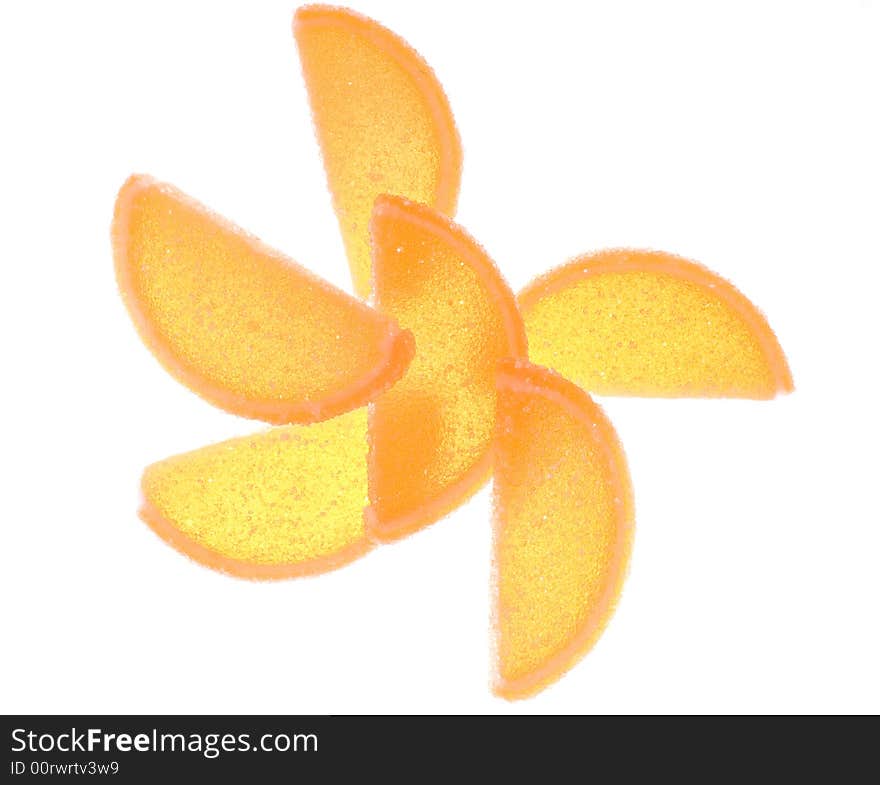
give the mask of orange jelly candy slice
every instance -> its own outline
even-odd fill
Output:
[[[382,193],[397,194],[432,206],[451,216],[455,210],[461,174],[461,149],[458,133],[445,95],[432,70],[406,42],[372,20],[345,9],[326,6],[304,6],[295,13],[294,30],[328,180],[348,256],[356,292],[367,298],[371,285],[371,255],[369,239],[369,222],[374,201]]]
[[[495,529],[494,557],[495,675],[494,692],[508,699],[530,696],[561,676],[595,644],[614,609],[625,577],[633,536],[633,504],[628,470],[621,446],[609,421],[585,392],[547,369],[521,362],[504,363],[498,377],[498,415],[494,473]]]
[[[412,336],[400,330],[391,320],[327,283],[211,212],[174,188],[143,176],[134,176],[125,183],[117,199],[112,233],[117,277],[122,296],[145,343],[172,375],[210,402],[233,413],[274,423],[313,422],[362,406],[399,378],[414,352]]]
[[[532,360],[558,371],[591,392],[604,395],[676,397],[731,397],[765,399],[794,389],[786,357],[765,318],[747,298],[726,281],[698,264],[658,251],[612,250],[581,257],[537,279],[519,295]]]
[[[393,540],[439,519],[475,491],[489,475],[496,403],[495,372],[500,358],[526,355],[525,335],[514,297],[493,263],[466,233],[436,211],[394,196],[378,199],[372,221],[376,305],[414,333],[418,351],[405,376],[371,406],[369,479],[371,504],[367,512],[367,529],[377,540]]]
[[[286,578],[318,573],[339,567],[367,552],[371,546],[365,534],[363,510],[367,500],[367,413],[365,407],[323,422],[304,426],[284,426],[251,436],[235,439],[164,460],[147,468],[142,479],[143,502],[140,515],[166,542],[206,566],[237,576],[258,579]]]

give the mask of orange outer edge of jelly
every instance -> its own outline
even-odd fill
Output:
[[[448,100],[434,71],[416,50],[402,38],[369,17],[345,8],[328,5],[317,4],[302,6],[295,11],[293,22],[293,34],[296,39],[298,29],[310,26],[318,27],[323,26],[340,27],[365,39],[392,58],[416,85],[426,102],[436,132],[440,155],[438,182],[435,197],[436,208],[444,214],[453,215],[456,211],[462,167],[462,150],[460,138]]]
[[[786,357],[776,336],[766,318],[756,306],[730,282],[699,263],[667,253],[648,250],[619,248],[605,250],[583,255],[536,278],[519,293],[518,300],[521,310],[525,312],[540,299],[589,277],[607,273],[644,272],[664,274],[686,281],[707,290],[725,304],[742,320],[757,339],[763,355],[773,375],[777,392],[790,393],[794,391],[793,379]],[[622,252],[638,258],[622,258]]]
[[[111,232],[117,283],[138,334],[166,371],[209,403],[234,414],[278,425],[293,423],[306,424],[325,420],[364,405],[398,380],[403,374],[414,356],[415,344],[411,331],[400,329],[392,320],[380,346],[383,361],[356,382],[315,401],[260,399],[244,396],[207,381],[201,373],[184,362],[166,343],[155,327],[149,315],[140,308],[141,298],[137,297],[128,260],[128,227],[133,200],[140,191],[162,184],[147,175],[131,175],[123,186],[117,199]],[[175,189],[182,202],[209,216],[218,224],[242,237],[258,252],[278,256],[277,252],[226,219]],[[325,287],[335,288],[330,284],[308,272]]]
[[[510,346],[510,357],[527,358],[527,341],[524,325],[513,293],[502,277],[500,272],[479,244],[463,229],[447,219],[440,221],[434,211],[426,206],[398,196],[380,195],[374,204],[373,217],[384,214],[402,218],[433,234],[442,234],[447,244],[461,257],[467,259],[487,287],[493,300],[499,307]],[[492,444],[490,443],[482,457],[452,485],[418,510],[391,520],[380,522],[372,506],[365,508],[365,522],[368,533],[378,542],[388,543],[400,539],[440,520],[473,496],[492,475]],[[373,452],[373,442],[371,438],[369,450]],[[377,292],[374,279],[372,291]],[[373,276],[375,280],[376,267],[374,263]]]
[[[511,358],[500,361],[497,378],[499,388],[541,393],[561,406],[575,419],[583,423],[594,434],[611,467],[612,494],[622,500],[613,557],[609,572],[611,577],[601,598],[576,634],[566,646],[529,674],[514,680],[504,680],[496,672],[491,689],[496,696],[511,700],[531,697],[558,679],[576,665],[592,648],[601,636],[617,605],[628,573],[635,531],[633,490],[625,455],[621,442],[609,419],[587,393],[552,370],[521,360]],[[496,511],[493,517],[493,596],[490,601],[493,649],[497,652],[497,595],[495,579],[498,568],[498,542],[500,538],[500,516]]]
[[[223,555],[200,544],[186,535],[165,518],[153,503],[143,497],[138,512],[139,516],[159,537],[176,550],[199,564],[234,577],[255,580],[278,580],[317,575],[340,568],[368,553],[374,545],[366,536],[330,554],[300,562],[285,564],[261,564],[234,559]]]

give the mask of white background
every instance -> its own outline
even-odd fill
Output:
[[[293,2],[4,3],[0,8],[3,406],[2,623],[0,709],[12,712],[880,712],[880,516],[878,512],[878,284],[880,9],[870,2],[635,3],[364,2],[357,6],[413,42],[440,75],[459,122],[466,157],[458,219],[484,244],[517,290],[537,274],[589,249],[625,245],[665,249],[700,260],[738,285],[767,315],[790,359],[798,391],[775,402],[603,400],[629,454],[637,501],[637,536],[631,572],[618,613],[596,648],[564,679],[532,700],[511,705],[488,694],[488,491],[442,523],[328,576],[282,583],[245,583],[194,565],[159,540],[136,516],[140,469],[156,459],[261,427],[213,409],[170,378],[139,342],[115,291],[108,231],[116,191],[130,172],[147,172],[175,184],[333,281],[348,286],[348,274],[313,135],[290,24]]]

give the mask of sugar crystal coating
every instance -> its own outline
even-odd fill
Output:
[[[324,6],[304,6],[295,13],[294,30],[324,162],[357,293],[366,298],[371,290],[369,222],[374,201],[382,193],[396,194],[431,205],[450,216],[455,211],[461,172],[461,146],[448,101],[432,70],[406,42],[374,21],[346,9]]]
[[[142,518],[171,545],[205,565],[237,576],[262,579],[293,577],[334,569],[367,552],[370,546],[365,534],[363,510],[367,502],[366,452],[367,448],[367,411],[363,408],[317,424],[283,426],[250,436],[238,438],[163,460],[145,469],[142,481]]]
[[[417,353],[405,376],[370,407],[370,507],[367,514],[369,531],[379,539],[394,539],[439,519],[473,493],[488,477],[495,416],[495,369],[502,357],[525,357],[526,347],[522,323],[512,293],[491,260],[465,232],[435,210],[395,197],[381,197],[377,202],[372,224],[377,306],[415,334]]]
[[[524,362],[504,362],[498,376],[498,413],[494,476],[494,543],[495,693],[507,698],[523,698],[535,693],[567,671],[596,642],[612,613],[623,584],[632,543],[634,510],[626,459],[612,426],[586,393],[550,371]]]
[[[537,279],[519,295],[532,360],[553,369],[595,394],[670,397],[735,397],[765,399],[794,389],[787,361],[767,321],[751,302],[728,282],[698,264],[664,253],[651,251],[609,250],[579,258]]]
[[[213,213],[172,187],[145,176],[132,176],[119,192],[114,220],[113,237],[117,277],[125,303],[145,343],[172,374],[210,402],[234,413],[275,423],[317,421],[363,405],[402,375],[413,353],[412,337],[383,315],[322,280]]]

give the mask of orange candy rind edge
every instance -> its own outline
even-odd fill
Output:
[[[307,26],[312,23],[332,21],[366,38],[393,57],[420,88],[435,120],[434,125],[437,131],[442,163],[436,198],[436,209],[448,215],[454,214],[457,205],[462,165],[462,151],[460,139],[449,102],[433,70],[415,49],[401,37],[372,19],[349,9],[325,4],[312,4],[299,7],[294,15],[293,28],[295,35],[298,27]]]
[[[164,517],[150,501],[142,499],[138,514],[154,533],[176,550],[194,561],[213,570],[235,577],[253,580],[279,580],[318,575],[340,568],[366,555],[375,546],[367,537],[329,555],[293,564],[257,564],[227,557],[200,544],[188,537]]]
[[[730,309],[745,325],[760,345],[761,351],[774,380],[774,392],[767,391],[744,397],[771,398],[776,394],[793,393],[794,385],[788,361],[774,332],[760,310],[732,284],[703,265],[676,255],[663,252],[623,248],[615,248],[582,255],[536,278],[518,294],[517,299],[528,328],[528,313],[537,302],[587,278],[609,273],[644,272],[670,276],[704,289]],[[608,394],[620,395],[626,393],[617,392]]]
[[[178,200],[215,221],[218,225],[244,239],[255,252],[276,254],[259,240],[177,189],[160,182],[147,175],[131,175],[120,189],[115,206],[111,235],[117,283],[135,327],[142,340],[169,374],[208,402],[228,412],[278,425],[292,423],[304,424],[321,421],[362,406],[389,387],[402,376],[414,355],[415,347],[411,332],[399,329],[392,321],[379,349],[384,361],[377,364],[371,372],[319,400],[297,401],[247,397],[210,382],[197,370],[190,367],[156,330],[151,316],[143,307],[132,279],[128,249],[128,230],[132,203],[140,192],[155,187],[171,189]],[[335,287],[308,273],[315,280],[335,291]]]
[[[372,221],[386,217],[399,217],[426,229],[429,233],[441,236],[463,259],[467,259],[488,289],[504,321],[504,328],[509,344],[509,356],[525,358],[527,353],[526,335],[515,297],[494,263],[478,243],[464,230],[447,217],[428,207],[398,196],[382,195],[376,199]],[[381,521],[372,503],[364,510],[367,532],[378,542],[386,543],[396,541],[440,520],[472,497],[492,475],[492,446],[489,442],[482,458],[441,493],[417,509],[388,521]],[[374,445],[371,422],[370,457],[371,503],[374,483]],[[374,263],[374,277],[378,271]]]
[[[283,426],[209,445],[165,458],[148,466],[142,474],[140,517],[166,543],[203,566],[237,577],[260,580],[270,580],[314,575],[336,569],[366,554],[373,546],[366,534],[362,512],[367,498],[366,456],[367,448],[367,410],[362,408],[319,423]]]
[[[321,4],[312,4],[299,7],[294,15],[292,28],[295,40],[301,45],[301,36],[311,27],[333,27],[347,31],[365,40],[392,59],[414,84],[425,102],[435,134],[438,149],[439,167],[434,196],[430,204],[442,213],[452,216],[456,213],[462,170],[462,149],[460,137],[448,99],[439,80],[431,67],[413,47],[400,36],[367,16],[343,7]],[[356,268],[346,239],[346,252],[349,256],[356,292],[365,298],[370,293],[361,274]],[[334,198],[334,206],[337,211],[335,183],[329,182],[329,186]],[[321,135],[317,119],[313,113],[319,140]],[[400,194],[410,197],[414,194]]]
[[[503,565],[499,565],[498,550],[503,512],[498,509],[497,498],[493,501],[493,601],[492,605],[493,665],[492,691],[496,696],[509,700],[529,698],[556,681],[575,666],[593,647],[601,636],[616,608],[628,573],[635,529],[633,491],[627,463],[621,443],[609,419],[587,393],[551,370],[518,359],[507,359],[500,363],[497,376],[500,396],[505,389],[548,397],[564,409],[574,421],[579,421],[598,435],[605,447],[607,460],[612,469],[610,494],[622,500],[616,530],[615,555],[609,569],[610,578],[601,602],[597,604],[567,645],[526,676],[511,680],[502,679],[499,670],[497,637],[498,633],[497,576]],[[499,449],[500,439],[496,439],[495,450]]]

